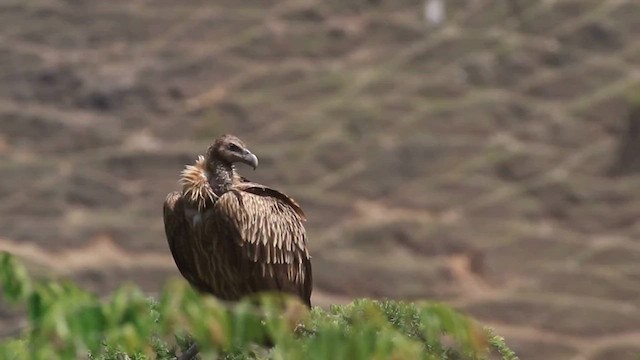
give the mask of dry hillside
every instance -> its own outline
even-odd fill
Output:
[[[168,276],[178,275],[164,240],[161,209],[165,194],[177,188],[177,175],[185,163],[192,162],[216,135],[227,131],[242,137],[261,160],[257,172],[242,167],[243,175],[283,190],[300,201],[307,213],[314,268],[316,305],[347,301],[354,297],[431,298],[450,302],[496,328],[523,359],[627,360],[640,346],[640,138],[640,1],[628,0],[448,0],[444,25],[430,28],[424,21],[424,2],[407,0],[168,1],[2,0],[0,10],[0,247],[21,256],[35,272],[70,277],[104,294],[123,282],[134,281],[153,293]],[[20,320],[6,309],[0,309],[0,333],[9,334]]]

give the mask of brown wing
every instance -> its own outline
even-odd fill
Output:
[[[224,232],[226,252],[232,258],[230,262],[236,264],[238,275],[243,279],[249,292],[278,291],[298,295],[309,307],[312,288],[312,275],[310,259],[306,245],[306,233],[302,223],[303,216],[299,206],[284,194],[260,185],[250,186],[243,184],[219,198],[214,207],[215,214],[212,218],[218,224],[217,229]]]
[[[191,232],[185,216],[184,201],[180,192],[171,192],[167,197],[163,205],[163,209],[165,232],[172,255],[177,266],[182,275],[197,289],[201,291],[210,292],[210,288],[202,279],[198,274],[194,254],[193,235]]]
[[[306,220],[306,217],[303,211],[297,202],[291,198],[284,194],[276,190],[270,188],[263,185],[252,182],[245,178],[242,178],[243,182],[235,185],[234,188],[238,190],[241,190],[265,197],[272,197],[277,199],[283,202],[293,209],[296,213],[302,220]]]

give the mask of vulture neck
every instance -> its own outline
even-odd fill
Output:
[[[187,200],[194,205],[200,210],[204,209],[208,205],[214,203],[217,196],[210,185],[209,180],[208,172],[206,168],[206,162],[204,156],[199,156],[194,165],[187,165],[181,174],[180,182],[183,187],[183,193]]]
[[[232,188],[234,180],[237,176],[234,165],[217,159],[210,163],[210,170],[211,175],[209,179],[209,183],[214,192],[217,196],[221,196]]]

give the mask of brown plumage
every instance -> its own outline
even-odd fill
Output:
[[[182,192],[169,193],[164,204],[164,219],[166,236],[174,259],[182,275],[197,289],[225,300],[235,300],[260,291],[277,291],[298,295],[309,307],[312,288],[312,278],[310,258],[306,245],[306,233],[302,223],[305,218],[300,206],[292,199],[280,192],[240,177],[237,173],[233,163],[242,162],[256,168],[259,161],[236,136],[224,135],[216,140],[209,148],[205,156],[200,156],[194,165],[187,166],[181,175]]]

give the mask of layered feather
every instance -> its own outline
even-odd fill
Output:
[[[261,291],[280,291],[297,295],[309,305],[312,288],[312,278],[310,258],[306,243],[306,233],[303,225],[304,213],[295,201],[282,193],[262,185],[250,182],[234,173],[231,189],[220,196],[216,195],[211,187],[204,159],[201,155],[194,165],[187,166],[181,174],[182,193],[171,193],[166,201],[164,214],[165,230],[174,259],[183,276],[196,288],[227,300],[236,300],[244,296]]]
[[[179,182],[183,189],[184,196],[192,203],[196,204],[197,208],[201,211],[208,203],[213,204],[217,196],[211,187],[206,172],[204,156],[200,155],[194,165],[187,165],[181,173],[180,181]]]

